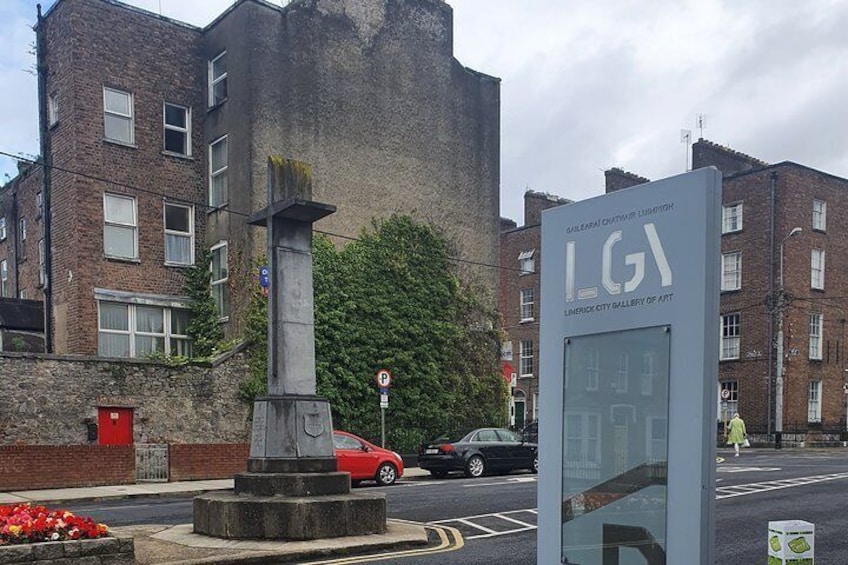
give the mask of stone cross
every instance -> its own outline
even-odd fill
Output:
[[[336,211],[334,206],[312,201],[311,168],[308,164],[272,155],[268,162],[268,206],[250,217],[248,224],[266,226],[267,232],[270,285],[269,300],[268,353],[268,396],[255,401],[250,454],[248,469],[253,472],[313,472],[335,470],[332,443],[332,425],[329,402],[316,396],[312,262],[312,225],[316,221]],[[320,462],[331,458],[332,464]]]

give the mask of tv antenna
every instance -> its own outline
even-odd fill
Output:
[[[703,131],[706,126],[705,124],[706,118],[704,114],[698,114],[696,118],[696,123],[699,130],[699,139],[703,139]]]

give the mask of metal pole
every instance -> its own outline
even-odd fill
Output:
[[[381,406],[381,447],[385,449],[385,408]]]
[[[784,368],[784,344],[783,323],[785,303],[784,284],[784,244],[786,240],[796,235],[802,231],[800,227],[795,227],[780,241],[779,256],[779,274],[778,303],[777,307],[778,315],[777,349],[775,399],[775,449],[782,449],[783,416]]]

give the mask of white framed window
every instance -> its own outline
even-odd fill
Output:
[[[646,448],[647,458],[649,462],[654,462],[667,461],[668,432],[667,419],[659,417],[646,417]]]
[[[5,240],[7,237],[6,218],[4,215],[4,217],[0,217],[0,241]]]
[[[58,123],[59,119],[59,102],[57,94],[53,94],[48,97],[48,127],[53,127]]]
[[[9,297],[8,264],[7,260],[2,260],[0,263],[0,297],[4,298]]]
[[[228,137],[226,135],[214,141],[209,146],[209,204],[213,207],[218,207],[228,203]]]
[[[145,357],[155,353],[174,355],[190,356],[191,351],[190,342],[186,329],[188,324],[189,314],[188,310],[167,307],[104,301],[98,300],[99,332],[98,354],[103,357]]]
[[[817,423],[821,422],[821,381],[817,380],[814,380],[809,382],[808,405],[808,422],[813,423]]]
[[[43,238],[38,241],[38,250],[39,272],[39,286],[42,287],[46,286],[46,276],[45,259],[46,255],[45,250],[45,241]]]
[[[194,207],[166,202],[164,208],[165,254],[165,263],[171,265],[194,265]]]
[[[722,274],[721,291],[728,291],[739,290],[741,287],[741,271],[742,267],[741,252],[730,252],[722,255]]]
[[[740,358],[740,326],[741,316],[738,312],[722,316],[721,332],[721,347],[720,360],[732,360]]]
[[[812,220],[812,229],[819,231],[826,231],[826,201],[816,199],[813,201]]]
[[[132,94],[104,86],[103,90],[104,98],[104,137],[109,140],[131,145],[134,144],[134,107]]]
[[[225,101],[228,97],[227,90],[227,77],[226,50],[208,62],[208,89],[209,95],[208,106],[213,107]]]
[[[26,218],[22,218],[19,220],[18,243],[18,251],[20,259],[26,259],[26,247],[25,243],[27,238],[27,222]]]
[[[534,345],[532,340],[520,340],[520,349],[519,372],[520,377],[533,377],[534,361]]]
[[[520,312],[521,318],[520,322],[528,322],[534,320],[534,289],[530,288],[528,289],[522,289],[520,292]]]
[[[25,289],[21,289],[19,292],[19,298],[23,300],[24,300],[28,299],[28,294],[26,290]]]
[[[218,315],[222,318],[226,318],[229,314],[228,277],[228,246],[227,242],[220,242],[211,248],[212,259],[210,264],[211,276],[210,284],[211,288],[211,293],[215,302]]]
[[[191,112],[189,108],[169,103],[164,103],[163,115],[164,125],[164,150],[167,152],[187,156],[191,156]]]
[[[813,249],[811,252],[811,288],[823,290],[825,282],[825,250]]]
[[[138,259],[137,211],[135,198],[114,194],[104,193],[104,254],[108,257],[127,259]]]
[[[588,351],[586,362],[586,390],[591,391],[597,391],[599,386],[599,378],[600,354],[599,350],[593,348]]]
[[[726,414],[728,421],[733,414],[738,412],[739,390],[738,381],[734,380],[719,381],[719,400],[718,398],[719,406],[717,414],[719,421],[723,421],[723,416]],[[728,397],[725,401],[721,396],[723,390],[727,390]],[[723,402],[727,402],[727,406],[723,407]]]
[[[736,202],[722,207],[722,234],[737,232],[742,230],[743,208],[743,202]]]
[[[823,315],[820,313],[814,313],[810,315],[809,357],[810,360],[822,360],[822,343]]]
[[[42,217],[43,205],[43,199],[42,192],[38,191],[36,194],[36,218]]]
[[[616,379],[614,385],[614,387],[617,393],[626,393],[628,389],[629,361],[629,354],[625,352],[620,352],[618,360],[618,365],[616,373]]]
[[[593,467],[600,464],[600,416],[596,413],[565,413],[564,418],[564,460],[577,468]]]
[[[535,270],[535,261],[534,256],[535,250],[531,250],[529,251],[525,251],[520,253],[518,257],[519,263],[519,267],[521,272],[520,275],[532,274]]]
[[[645,352],[642,356],[642,367],[640,375],[640,393],[644,396],[649,396],[653,395],[653,382],[656,376],[656,356],[654,352]]]

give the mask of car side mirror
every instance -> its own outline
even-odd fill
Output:
[[[362,451],[366,452],[370,452],[371,450],[371,448],[370,447],[366,445],[362,445],[361,447]]]

